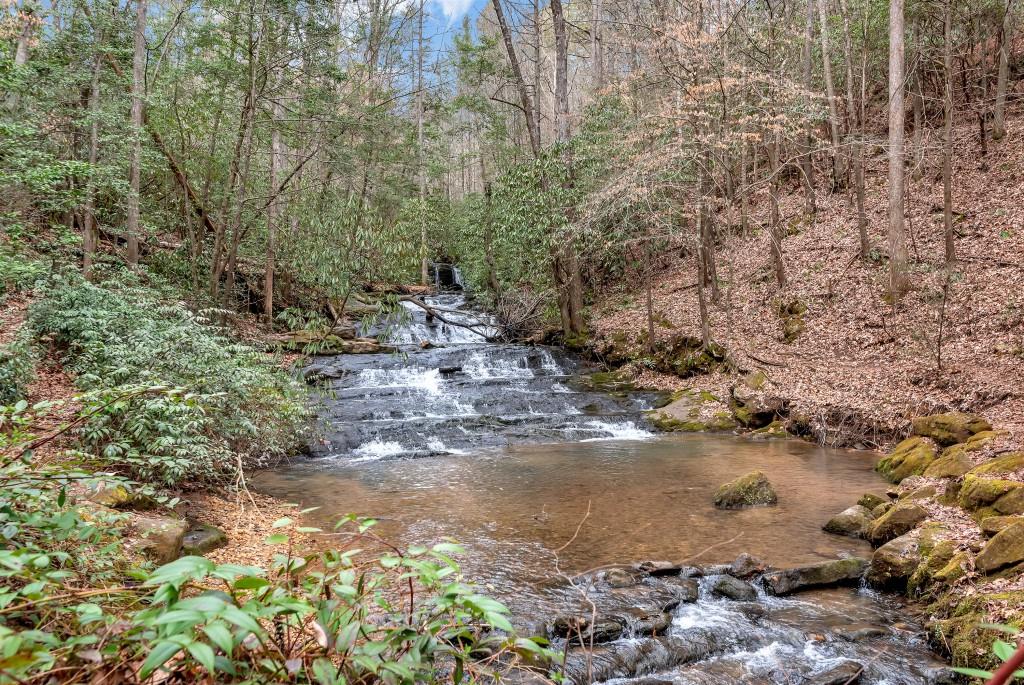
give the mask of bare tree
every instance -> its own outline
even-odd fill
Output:
[[[134,266],[139,260],[141,162],[141,150],[143,123],[143,105],[145,85],[146,47],[145,39],[147,0],[136,0],[136,23],[134,33],[134,47],[132,77],[131,131],[129,181],[129,192],[126,201],[127,206],[126,215],[127,261]]]
[[[999,63],[997,79],[997,87],[993,118],[992,139],[999,140],[1006,136],[1005,117],[1005,110],[1009,69],[1009,65],[1013,26],[1012,19],[1013,8],[1011,0],[1007,0],[1004,11],[999,43]]]
[[[829,37],[827,12],[824,0],[817,0],[820,23],[820,40],[822,52],[823,74],[825,83],[829,109],[829,124],[832,146],[831,156],[832,160],[832,192],[837,192],[841,189],[845,172],[841,147],[840,121],[832,72],[830,42]]]
[[[943,164],[942,168],[943,188],[943,204],[945,259],[948,265],[956,260],[952,213],[952,139],[954,107],[953,90],[952,31],[952,0],[946,0],[943,19],[944,112]]]
[[[908,257],[905,234],[904,205],[905,172],[904,165],[904,129],[905,107],[904,84],[904,0],[890,0],[889,33],[889,81],[888,85],[889,111],[888,123],[889,129],[888,151],[889,171],[888,241],[890,264],[889,290],[892,297],[896,298],[903,293],[906,287],[906,276]]]

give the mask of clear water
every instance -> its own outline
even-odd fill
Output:
[[[589,370],[581,361],[554,349],[489,344],[467,330],[427,322],[419,309],[394,336],[405,343],[402,354],[322,358],[313,364],[329,381],[320,402],[324,438],[311,447],[315,456],[257,476],[256,487],[279,498],[321,508],[311,516],[324,525],[349,512],[380,518],[379,532],[400,543],[426,543],[452,537],[465,545],[464,574],[510,605],[524,626],[574,607],[576,592],[555,572],[556,549],[559,568],[569,576],[647,559],[703,564],[726,562],[747,551],[779,568],[871,552],[865,542],[822,533],[821,523],[866,492],[884,492],[885,484],[872,470],[874,454],[826,449],[798,441],[760,441],[726,435],[661,435],[650,432],[641,413],[658,398],[653,393],[608,394],[589,390],[579,375]],[[669,666],[650,655],[638,670],[681,683],[798,682],[853,658],[867,667],[860,683],[930,683],[934,664],[919,636],[920,630],[891,599],[858,589],[837,589],[782,599],[761,597],[767,615],[754,621],[732,603],[707,596],[675,610],[669,637],[685,641],[710,628],[726,643],[721,652],[695,663]],[[720,484],[756,468],[766,472],[780,494],[778,506],[725,512],[711,506],[712,493]],[[878,629],[869,640],[851,641],[841,636],[855,625]],[[462,306],[462,296],[446,295],[433,303],[451,310]],[[467,311],[464,320],[487,321]],[[422,339],[438,347],[421,350]]]

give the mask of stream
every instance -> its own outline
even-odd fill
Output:
[[[311,456],[257,476],[254,487],[270,495],[318,509],[312,516],[325,525],[353,511],[380,519],[378,533],[404,544],[437,542],[448,536],[464,544],[463,573],[510,607],[520,627],[540,633],[557,616],[579,610],[580,594],[556,572],[600,579],[595,570],[647,560],[668,560],[689,565],[724,564],[747,552],[779,569],[871,552],[866,542],[823,533],[822,523],[866,492],[883,493],[887,484],[873,472],[874,454],[825,448],[795,440],[756,441],[731,435],[653,434],[641,414],[662,399],[658,392],[598,392],[585,375],[598,369],[559,349],[488,343],[477,333],[433,319],[417,306],[405,302],[407,315],[369,332],[388,332],[400,351],[394,354],[317,357],[303,372],[327,389],[319,399],[320,437],[310,448]],[[754,601],[738,602],[712,594],[713,571],[705,569],[693,579],[642,577],[631,590],[588,581],[598,600],[618,611],[626,630],[598,651],[593,679],[621,683],[883,683],[887,685],[950,682],[948,672],[929,652],[920,627],[895,598],[856,587],[810,591],[786,597],[770,597],[759,587]],[[754,469],[766,471],[779,493],[778,506],[721,512],[710,505],[716,486]],[[489,326],[487,319],[469,309],[462,293],[448,292],[426,299],[450,320]],[[666,616],[658,637],[645,637],[647,616]],[[690,583],[693,596],[679,602],[679,583]],[[566,671],[578,683],[587,676]]]

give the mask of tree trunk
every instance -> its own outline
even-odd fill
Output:
[[[592,5],[591,28],[591,58],[593,62],[592,86],[595,96],[604,86],[604,65],[602,35],[602,0],[591,0]]]
[[[888,123],[889,129],[888,152],[889,171],[888,238],[890,265],[889,292],[895,301],[906,289],[906,276],[908,257],[906,244],[904,214],[904,185],[905,181],[904,158],[904,131],[905,103],[903,83],[904,75],[904,0],[890,0],[889,35],[889,79],[888,90],[889,102]]]
[[[283,94],[279,91],[275,96],[272,106],[271,139],[269,182],[270,191],[273,195],[267,208],[267,226],[268,232],[264,281],[264,296],[263,311],[268,323],[273,323],[274,293],[274,280],[276,264],[276,249],[278,226],[281,215],[280,206],[279,179],[283,164],[283,154],[280,128],[284,113],[280,100]],[[284,81],[280,78],[279,85]]]
[[[18,9],[16,15],[21,25],[15,47],[14,62],[15,69],[23,67],[28,61],[30,43],[36,26],[34,12],[31,5],[27,2],[23,2],[22,7]],[[11,110],[17,109],[19,100],[17,93],[11,93],[7,96],[5,104]],[[6,20],[7,16],[5,9],[4,17]]]
[[[505,18],[500,0],[492,0],[492,5],[494,9],[515,81],[520,98],[520,103],[526,119],[528,135],[531,150],[535,158],[540,157],[540,148],[539,129],[536,125],[534,110],[536,104],[531,97],[524,78],[517,52],[515,48],[511,31]]]
[[[952,31],[952,0],[946,0],[943,20],[944,30],[943,53],[944,81],[944,128],[942,177],[943,181],[943,205],[944,227],[945,259],[948,265],[956,260],[952,214],[952,136],[954,107],[953,90]]]
[[[829,124],[832,146],[832,192],[839,192],[842,187],[845,174],[841,144],[840,121],[832,72],[831,57],[827,14],[824,0],[817,0],[820,23],[820,38],[822,53],[823,72],[829,109]]]
[[[999,140],[1006,136],[1005,117],[1005,111],[1009,70],[1009,65],[1012,36],[1012,0],[1007,0],[1000,34],[999,51],[999,61],[992,133],[993,140]]]
[[[89,103],[90,123],[89,160],[90,173],[86,191],[85,208],[82,232],[83,254],[83,274],[86,279],[91,279],[93,263],[97,245],[97,225],[95,213],[95,177],[98,160],[99,136],[99,120],[100,78],[102,59],[101,54],[97,53],[94,58],[90,91]]]
[[[129,190],[127,198],[126,224],[127,250],[126,258],[130,265],[137,264],[139,256],[141,166],[141,147],[143,124],[143,104],[145,85],[146,48],[145,39],[147,0],[136,0],[137,9],[134,36],[134,46],[132,80],[131,129],[129,181]]]
[[[417,115],[417,172],[419,187],[420,250],[421,264],[421,284],[425,286],[429,281],[429,263],[427,247],[426,194],[426,176],[424,166],[424,81],[423,75],[424,67],[424,39],[423,34],[425,5],[425,1],[421,0],[418,15],[417,38],[418,47],[417,54],[417,95],[416,99]]]
[[[809,124],[805,129],[804,138],[804,151],[800,159],[801,174],[805,197],[805,212],[812,217],[816,212],[816,201],[814,185],[814,173],[812,155],[814,144]],[[814,17],[814,0],[807,0],[805,32],[802,56],[802,66],[804,86],[809,97],[813,90],[812,53]]]
[[[840,9],[843,16],[844,40],[844,58],[846,70],[846,96],[847,126],[851,147],[851,157],[853,168],[853,178],[861,259],[867,259],[871,250],[871,246],[867,230],[868,223],[865,208],[864,167],[861,122],[857,114],[856,101],[854,93],[854,73],[852,32],[850,24],[850,12],[845,0],[840,0]]]
[[[779,206],[780,184],[780,154],[779,150],[780,144],[777,133],[768,143],[767,152],[771,182],[769,187],[770,213],[769,218],[772,261],[777,284],[780,290],[785,288],[787,281],[783,258],[782,243],[784,232],[781,220]]]

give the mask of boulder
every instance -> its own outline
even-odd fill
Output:
[[[918,541],[914,534],[909,533],[889,541],[874,552],[867,574],[867,581],[874,586],[884,589],[901,590],[906,587],[907,582],[921,562]]]
[[[552,622],[551,632],[554,636],[568,639],[569,641],[582,644],[610,642],[616,640],[623,635],[625,628],[625,622],[609,617],[597,616],[593,623],[590,616],[559,616]]]
[[[791,437],[787,430],[785,422],[780,420],[776,420],[763,427],[755,429],[746,436],[751,439],[757,440],[778,439]]]
[[[635,564],[632,568],[637,571],[656,577],[665,576],[678,576],[684,567],[676,563],[665,561],[648,560]]]
[[[731,390],[730,407],[737,421],[745,427],[750,428],[760,428],[768,425],[785,414],[787,403],[781,398],[767,394],[768,379],[764,371],[756,371],[746,375],[742,380],[734,385]]]
[[[826,671],[816,675],[812,675],[803,681],[804,685],[852,685],[860,680],[864,667],[859,663],[852,661],[844,661],[843,663]]]
[[[872,509],[872,516],[875,520],[879,518],[886,513],[895,506],[895,502],[887,501],[880,504]]]
[[[762,560],[743,552],[730,566],[729,574],[735,577],[745,579],[764,572],[768,569],[768,564]]]
[[[864,507],[869,510],[873,510],[880,505],[889,502],[888,498],[872,493],[865,493],[857,502],[856,504]]]
[[[988,541],[975,560],[975,568],[984,573],[989,574],[1019,563],[1024,562],[1024,520],[1005,527]]]
[[[849,642],[859,642],[872,639],[884,637],[890,634],[888,630],[881,626],[870,624],[850,624],[852,625],[840,626],[834,629],[835,635],[840,638]]]
[[[949,584],[964,576],[972,565],[972,558],[969,552],[961,551],[954,554],[946,564],[941,568],[932,573],[932,581]]]
[[[924,470],[923,475],[930,478],[956,478],[965,474],[974,468],[974,463],[965,451],[954,448],[950,448],[944,451],[940,457],[934,461]]]
[[[873,545],[878,546],[903,535],[914,529],[927,518],[927,512],[920,506],[911,502],[899,502],[870,524],[866,533],[867,538]]]
[[[855,557],[831,561],[827,561],[805,566],[775,571],[765,574],[764,579],[765,587],[771,594],[784,595],[806,589],[845,584],[855,584],[859,582],[868,564],[866,559]]]
[[[1024,516],[1014,515],[998,515],[994,516],[988,516],[982,519],[980,525],[983,533],[990,537],[998,533],[1008,526],[1018,522],[1024,522]]]
[[[970,473],[975,475],[988,474],[1004,474],[1024,470],[1024,452],[1010,452],[985,462],[973,468]]]
[[[997,512],[1008,515],[1015,514],[1024,514],[1024,487],[1019,487],[1011,490],[1001,497],[994,503],[993,507]]]
[[[1024,483],[1014,481],[985,477],[980,475],[968,474],[964,478],[958,501],[961,507],[968,510],[975,510],[992,505],[1012,491],[1024,488]],[[1001,510],[1002,513],[1013,513]]]
[[[721,486],[714,495],[714,506],[719,508],[732,509],[750,506],[776,504],[778,499],[776,492],[764,473],[760,471],[754,471]]]
[[[756,590],[751,584],[730,575],[721,575],[711,578],[711,591],[714,595],[726,597],[733,600],[742,601],[751,601],[756,600],[757,596]]]
[[[180,556],[182,545],[188,526],[185,520],[152,514],[130,514],[126,534],[129,539],[129,544],[158,565],[166,564]]]
[[[870,510],[859,504],[848,508],[833,517],[823,526],[823,530],[834,534],[858,538],[864,537],[868,527],[873,520],[873,517]]]
[[[195,524],[187,531],[183,539],[182,552],[186,555],[200,556],[227,544],[227,537],[223,530],[216,527],[204,524]]]
[[[158,504],[152,497],[133,490],[124,484],[116,482],[101,482],[88,490],[87,499],[96,504],[114,509],[131,509],[146,510],[155,508]]]
[[[927,484],[902,493],[899,498],[900,500],[905,501],[925,500],[934,497],[938,494],[938,489],[936,485],[932,484]]]
[[[947,446],[965,442],[975,435],[983,431],[992,431],[992,425],[982,417],[974,414],[958,412],[951,412],[942,414],[918,417],[912,420],[912,430],[914,435],[923,436],[931,438],[941,445]]]
[[[667,578],[663,581],[673,592],[679,603],[691,603],[696,602],[699,596],[699,584],[697,580],[692,578],[683,578]]]
[[[936,458],[936,450],[934,445],[929,439],[922,437],[911,437],[897,444],[889,454],[877,463],[875,468],[880,474],[891,482],[898,483],[908,476],[923,474]]]

